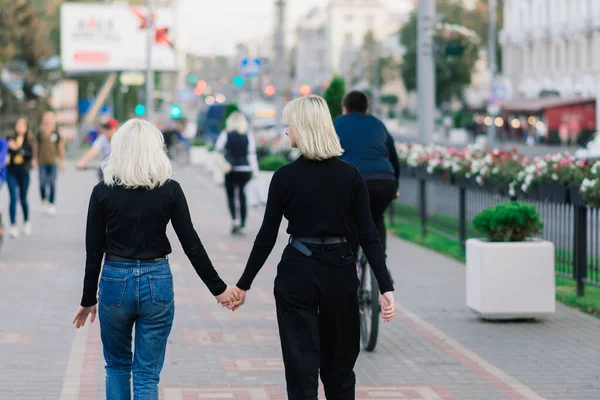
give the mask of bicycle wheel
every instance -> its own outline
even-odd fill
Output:
[[[378,283],[363,251],[360,249],[358,253],[358,259],[360,283],[358,296],[359,298],[360,323],[361,329],[361,339],[363,350],[370,352],[374,350],[377,344],[380,308],[379,303],[379,292]]]

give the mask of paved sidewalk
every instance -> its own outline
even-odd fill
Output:
[[[390,242],[390,267],[397,284],[398,318],[389,324],[382,324],[378,346],[375,353],[362,353],[357,364],[358,399],[462,399],[473,400],[516,399],[600,399],[600,321],[561,306],[553,319],[539,323],[488,323],[480,321],[464,307],[464,266],[418,247],[392,238]],[[6,239],[0,255],[0,399],[104,399],[104,373],[98,323],[77,331],[70,326],[71,317],[80,299],[84,257],[83,238],[88,197],[95,180],[95,172],[77,173],[70,169],[60,180],[58,196],[59,212],[55,218],[40,215],[39,196],[33,181],[31,195],[35,235],[30,238]],[[196,276],[171,231],[174,253],[171,258],[176,289],[176,319],[170,339],[161,384],[161,398],[168,400],[215,399],[285,399],[285,388],[272,293],[272,287],[277,261],[286,242],[283,230],[278,245],[249,294],[247,304],[235,314],[221,308]],[[226,281],[234,284],[243,268],[262,217],[262,210],[251,211],[248,237],[230,238],[224,190],[216,186],[202,173],[192,168],[176,168],[176,176],[186,192],[196,227],[218,270]],[[7,201],[5,192],[0,203],[5,214]]]

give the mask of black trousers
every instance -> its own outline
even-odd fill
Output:
[[[318,395],[318,382],[319,370],[327,398],[339,400],[354,399],[356,378],[353,370],[360,350],[360,328],[357,292],[359,283],[353,254],[348,243],[333,245],[307,245],[314,254],[308,258],[289,245],[286,249],[278,268],[274,291],[276,301],[277,315],[286,376],[288,399],[293,400],[316,400]]]
[[[241,226],[244,227],[245,225],[247,213],[247,208],[246,197],[244,188],[252,178],[252,172],[233,171],[225,175],[225,186],[228,200],[228,204],[232,220],[235,220],[237,215],[235,201],[235,191],[237,187],[240,206],[240,216]]]
[[[382,246],[385,253],[387,242],[387,234],[385,224],[385,212],[393,201],[397,192],[398,188],[396,181],[392,180],[367,180],[366,182],[369,194],[371,213],[379,235]],[[348,238],[354,254],[357,254],[359,245],[357,228],[353,220],[351,222],[351,232]]]

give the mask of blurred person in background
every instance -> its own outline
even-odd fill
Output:
[[[103,162],[109,157],[111,150],[111,146],[110,144],[112,137],[119,127],[118,121],[114,118],[110,118],[101,125],[100,130],[100,134],[94,141],[91,148],[83,155],[76,165],[77,169],[82,170],[93,160],[100,155]],[[99,180],[102,181],[103,177],[102,168],[99,168],[98,173]]]
[[[334,120],[334,125],[344,152],[341,159],[356,166],[366,181],[370,200],[371,214],[379,235],[384,251],[386,250],[386,240],[385,211],[397,196],[400,168],[394,140],[381,120],[369,114],[369,101],[367,95],[359,91],[351,91],[343,98],[343,115]],[[359,234],[354,225],[349,238],[354,254],[357,255]]]
[[[112,152],[104,167],[104,180],[95,186],[90,197],[86,230],[86,256],[83,292],[80,305],[72,321],[76,328],[84,326],[89,315],[93,323],[98,312],[100,320],[100,332],[106,365],[106,400],[131,400],[131,377],[133,376],[133,397],[137,400],[159,400],[158,386],[175,312],[173,279],[168,256],[172,251],[166,232],[168,223],[171,223],[187,257],[198,275],[218,301],[224,306],[239,298],[233,288],[226,285],[216,271],[193,225],[185,195],[179,183],[171,179],[172,167],[164,149],[164,141],[160,131],[149,122],[139,119],[133,119],[124,123],[112,138]],[[133,330],[136,338],[132,344]]]
[[[8,142],[6,138],[0,138],[0,160],[5,160],[4,164],[0,162],[0,191],[7,178],[7,166],[9,154]],[[4,236],[4,231],[2,215],[0,212],[0,244],[2,243]]]
[[[215,151],[222,153],[232,166],[232,170],[225,175],[225,186],[230,214],[232,219],[232,234],[244,234],[247,216],[247,204],[245,188],[251,179],[254,173],[258,175],[259,168],[256,153],[256,143],[252,135],[248,134],[249,126],[248,121],[244,114],[240,112],[233,112],[228,118],[226,122],[226,128],[219,136],[215,145]],[[235,196],[237,192],[239,199],[239,219],[237,214]]]
[[[58,131],[57,126],[55,113],[51,111],[44,112],[40,126],[40,131],[37,137],[37,143],[34,157],[37,161],[39,165],[39,175],[40,193],[44,211],[50,215],[56,215],[56,207],[55,203],[56,197],[56,185],[58,170],[64,171],[65,163],[65,144]]]
[[[32,227],[29,218],[28,194],[30,182],[30,170],[36,167],[36,161],[34,157],[34,143],[33,136],[30,130],[29,121],[24,117],[20,117],[15,120],[13,133],[8,140],[7,177],[7,182],[10,196],[9,213],[11,226],[10,231],[10,236],[16,239],[19,235],[19,229],[17,225],[17,204],[20,202],[23,214],[23,233],[28,236],[32,234]]]

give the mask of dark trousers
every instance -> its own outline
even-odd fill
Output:
[[[366,183],[368,188],[372,218],[376,226],[384,252],[386,248],[387,236],[385,224],[385,212],[394,199],[398,189],[397,181],[391,180],[367,180]],[[348,238],[354,253],[357,254],[359,245],[357,228],[353,220],[351,222],[351,232]]]
[[[359,283],[354,259],[349,244],[319,246],[307,245],[314,254],[308,258],[290,246],[286,248],[278,268],[274,291],[276,302],[278,323],[284,362],[288,396],[290,400],[316,400],[318,395],[318,380],[319,370],[327,398],[339,400],[354,399],[356,378],[353,369],[360,350],[360,330],[357,292]]]
[[[16,165],[7,167],[7,182],[9,190],[10,199],[9,208],[10,221],[11,225],[15,225],[16,223],[17,203],[20,203],[22,208],[24,220],[26,223],[29,219],[28,194],[30,179],[29,167],[22,165]]]
[[[55,191],[57,175],[58,165],[56,164],[49,164],[47,165],[39,165],[39,176],[40,190],[41,200],[45,201],[47,197],[50,204],[55,204]]]
[[[225,186],[227,194],[229,210],[230,210],[231,217],[234,221],[236,219],[235,190],[237,189],[239,198],[240,208],[240,214],[241,226],[244,227],[245,225],[247,213],[247,208],[246,197],[244,188],[252,178],[252,172],[237,171],[233,171],[225,175]]]

